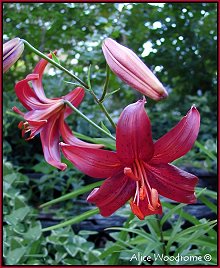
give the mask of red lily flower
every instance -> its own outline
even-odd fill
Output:
[[[13,110],[24,117],[25,122],[20,122],[18,126],[22,131],[22,137],[29,135],[29,137],[25,139],[27,140],[31,139],[39,133],[41,139],[45,160],[50,164],[62,170],[66,169],[66,164],[61,163],[60,150],[59,144],[61,135],[64,141],[73,144],[81,146],[88,146],[94,148],[99,148],[103,146],[99,145],[95,145],[83,142],[72,135],[72,132],[64,120],[72,111],[64,102],[64,100],[68,100],[70,102],[76,107],[81,103],[85,93],[83,88],[78,87],[66,95],[59,98],[50,99],[46,97],[42,83],[42,79],[43,73],[48,63],[46,60],[42,59],[36,66],[33,73],[28,75],[25,79],[18,82],[15,86],[15,91],[18,98],[24,107],[29,111],[25,113],[21,112],[17,107],[13,107]],[[31,80],[33,89],[27,84]],[[47,55],[51,58],[51,54]]]
[[[131,210],[139,219],[143,220],[145,216],[153,214],[162,214],[162,209],[158,194],[179,202],[187,203],[191,203],[195,202],[194,188],[198,180],[197,177],[182,170],[168,163],[186,154],[192,147],[196,139],[199,130],[200,122],[200,116],[195,106],[192,107],[187,114],[173,129],[154,143],[153,144],[150,121],[145,111],[144,106],[145,100],[141,100],[126,107],[122,113],[119,119],[116,132],[116,152],[98,149],[87,148],[61,143],[62,150],[65,157],[71,161],[79,170],[92,177],[99,178],[107,178],[100,188],[95,188],[86,199],[90,202],[94,203],[99,207],[101,215],[105,216],[109,216],[123,205],[130,199]]]

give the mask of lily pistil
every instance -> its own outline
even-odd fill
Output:
[[[150,184],[147,178],[147,175],[145,171],[144,165],[147,165],[141,160],[136,159],[134,163],[133,162],[132,168],[128,167],[124,167],[124,174],[131,179],[135,181],[136,184],[136,188],[134,196],[132,198],[129,203],[132,211],[139,219],[143,220],[145,216],[144,215],[141,211],[140,206],[139,208],[140,202],[140,201],[144,201],[149,210],[153,211],[151,212],[156,212],[160,207],[161,206],[158,195],[158,191],[150,186]]]

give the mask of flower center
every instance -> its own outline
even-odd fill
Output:
[[[134,214],[140,219],[142,220],[144,219],[144,215],[141,210],[140,205],[140,201],[144,201],[148,209],[152,211],[156,211],[160,206],[158,195],[158,191],[150,186],[145,169],[143,162],[140,160],[135,160],[132,166],[132,168],[126,167],[124,169],[124,174],[130,178],[131,179],[135,181],[136,185],[136,189],[135,194],[133,198],[130,202],[131,209]]]

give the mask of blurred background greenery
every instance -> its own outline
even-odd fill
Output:
[[[198,139],[199,145],[195,146],[191,152],[176,162],[176,165],[199,169],[203,172],[207,171],[216,174],[217,112],[217,3],[169,3],[163,4],[132,3],[3,3],[3,43],[14,37],[23,38],[45,54],[58,49],[57,55],[62,65],[86,82],[89,67],[91,64],[91,82],[97,96],[101,96],[103,86],[105,79],[105,70],[106,64],[101,48],[103,38],[110,37],[133,50],[156,75],[170,93],[168,98],[157,103],[151,100],[147,102],[146,109],[151,120],[154,139],[158,139],[177,123],[187,112],[192,104],[196,105],[201,114],[201,128]],[[63,173],[58,171],[44,162],[39,136],[27,142],[22,139],[20,131],[17,127],[20,119],[14,115],[11,109],[15,105],[23,109],[16,97],[14,91],[14,84],[31,72],[40,59],[26,47],[21,58],[3,77],[3,113],[3,136],[4,167],[6,179],[6,201],[5,214],[10,215],[23,206],[15,197],[34,207],[49,200],[78,188],[83,184],[82,175],[73,168]],[[117,93],[110,96],[105,102],[107,108],[115,122],[125,106],[139,99],[142,95],[128,87],[111,72],[109,87],[109,92],[120,89]],[[43,78],[44,87],[47,97],[58,97],[72,90],[74,86],[67,82],[75,82],[59,70],[54,68],[50,65]],[[82,112],[99,124],[103,122],[113,133],[111,126],[94,102],[93,98],[87,93],[83,102],[79,107]],[[68,119],[69,124],[76,131],[92,137],[104,137],[99,132],[73,113]],[[65,204],[65,209],[57,210],[57,214],[64,215],[72,205],[72,201]],[[19,177],[18,184],[9,191],[7,187],[15,183],[15,176]],[[25,212],[22,222],[27,215],[38,213],[32,210]],[[17,241],[11,241],[11,248],[19,248]],[[32,225],[31,230],[38,230],[39,224]],[[17,264],[24,257],[20,251]],[[6,222],[10,225],[14,221],[9,218]],[[8,256],[13,253],[6,247]],[[17,231],[9,228],[6,233]],[[17,263],[11,259],[8,264]],[[28,260],[38,265],[36,260]],[[16,192],[19,185],[23,186]]]
[[[92,85],[98,96],[101,96],[105,75],[105,61],[101,48],[101,43],[105,37],[111,37],[133,50],[157,76],[169,91],[169,98],[158,103],[148,100],[146,107],[152,121],[153,135],[155,140],[168,131],[188,111],[193,103],[197,106],[201,114],[201,128],[198,140],[209,150],[213,151],[216,146],[217,120],[217,12],[215,3],[184,3],[150,4],[146,3],[130,4],[103,3],[99,4],[87,3],[23,3],[8,3],[3,5],[3,39],[6,41],[17,36],[25,39],[42,52],[46,53],[57,49],[61,64],[77,75],[86,82],[88,69],[91,64]],[[41,147],[35,144],[40,142],[37,138],[29,142],[23,141],[16,125],[20,120],[7,113],[14,104],[19,105],[14,93],[14,84],[31,72],[39,59],[27,47],[22,57],[12,69],[4,75],[4,147],[7,158],[15,163],[30,164],[36,160],[34,155],[29,156],[33,149],[41,155]],[[113,91],[120,88],[119,92],[108,98],[105,104],[116,122],[121,110],[128,104],[137,100],[141,96],[122,82],[112,73],[108,91]],[[74,87],[65,81],[74,82],[67,75],[51,66],[49,71],[44,77],[44,85],[47,96],[52,97],[64,95]],[[88,93],[80,108],[85,114],[98,123],[102,121],[111,128]],[[100,136],[98,132],[81,119],[71,115],[69,121],[77,131],[90,136]],[[205,168],[215,168],[204,161],[199,162]],[[198,154],[196,158],[202,158]]]

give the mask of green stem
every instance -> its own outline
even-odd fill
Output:
[[[102,132],[112,139],[115,140],[117,139],[109,133],[107,132],[96,124],[81,112],[74,106],[68,101],[66,100],[64,100],[65,105],[66,104],[79,115],[89,123]]]
[[[156,214],[157,222],[160,233],[160,239],[163,245],[162,247],[163,249],[163,254],[166,255],[166,250],[165,243],[163,235],[163,232],[161,224],[159,215]],[[164,260],[164,264],[167,265],[169,265],[166,263],[168,262]]]
[[[99,100],[100,104],[101,103],[103,102],[107,92],[109,81],[110,69],[108,65],[106,65],[106,78],[105,83],[103,89],[102,95],[100,99]]]
[[[107,89],[108,85],[109,75],[109,70],[108,66],[106,70],[107,74],[107,75],[102,96],[101,99],[103,98],[103,100],[100,101],[95,94],[95,93],[92,88],[90,80],[90,76],[91,66],[89,68],[87,82],[88,80],[89,90],[89,91],[93,97],[95,101],[99,106],[104,113],[114,129],[116,129],[116,126],[114,122],[111,117],[107,111],[105,107],[102,103],[102,101],[104,100],[103,94],[105,97]]]
[[[46,60],[55,66],[59,69],[63,71],[80,83],[81,85],[90,91],[94,98],[96,102],[104,113],[113,127],[113,128],[117,128],[116,127],[111,117],[104,106],[98,99],[91,88],[91,86],[89,86],[76,76],[58,63],[53,60],[35,48],[28,42],[24,39],[21,39],[25,45],[27,45],[33,52]],[[97,125],[90,120],[90,123],[94,125],[96,127]],[[99,129],[99,130],[103,131],[104,130],[98,127]],[[86,117],[87,119],[85,120],[89,119]],[[107,132],[104,133],[107,134]],[[109,134],[108,135],[109,137]]]
[[[90,90],[90,92],[94,98],[96,102],[104,113],[108,119],[114,129],[116,129],[116,126],[114,122],[108,112],[103,104],[99,101],[97,97],[93,91],[94,90]]]
[[[29,43],[26,40],[22,39],[21,39],[25,45],[26,45],[35,53],[49,62],[55,66],[59,69],[63,71],[80,83],[82,86],[88,89],[89,88],[87,84],[86,84],[80,79],[76,76],[70,72],[65,68],[56,62],[51,59],[41,52],[35,48]]]

